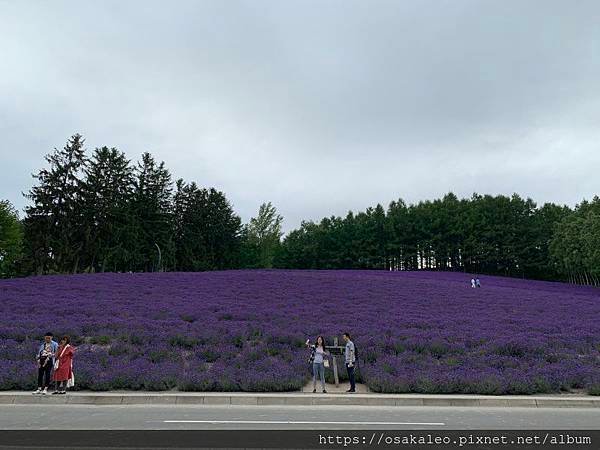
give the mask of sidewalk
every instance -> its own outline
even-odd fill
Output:
[[[395,406],[456,407],[516,407],[539,408],[600,408],[600,397],[568,395],[522,396],[447,395],[396,394],[358,393],[351,394],[341,393],[313,394],[311,389],[311,393],[301,392],[276,393],[186,392],[172,392],[123,391],[105,392],[77,391],[63,395],[33,395],[29,392],[6,391],[0,392],[0,405],[12,404],[16,405],[45,403],[56,404],[106,405],[255,405],[273,406],[280,405],[365,406],[391,407]]]

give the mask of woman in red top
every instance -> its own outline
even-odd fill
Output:
[[[71,386],[74,384],[74,380],[72,366],[73,356],[75,348],[70,345],[70,340],[69,336],[64,336],[61,340],[58,348],[56,352],[55,371],[54,369],[53,379],[56,383],[56,389],[52,394],[66,394],[66,390],[69,380],[73,380]]]

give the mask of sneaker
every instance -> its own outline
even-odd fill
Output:
[[[327,392],[324,388],[322,392],[324,393],[328,393]]]
[[[60,391],[59,394],[66,394],[66,391]]]
[[[60,391],[54,390],[56,391],[53,391],[51,395],[55,395],[60,394]]]
[[[311,392],[316,393],[316,389],[312,389],[314,390]]]
[[[351,389],[349,389],[345,392],[350,393],[355,393],[355,390]]]
[[[48,394],[47,389],[48,388],[44,388],[44,389],[41,393],[42,395],[46,395]]]
[[[34,395],[41,394],[42,392],[43,391],[39,388],[35,391],[31,393]]]

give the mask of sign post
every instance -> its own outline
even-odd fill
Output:
[[[334,346],[327,346],[327,348],[330,352],[332,354],[332,358],[333,370],[335,386],[339,388],[339,377],[337,363],[337,355],[341,355],[343,351],[344,347],[338,345],[338,338],[334,337]]]

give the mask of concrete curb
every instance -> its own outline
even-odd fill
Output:
[[[299,406],[369,406],[392,407],[396,406],[455,407],[516,407],[539,408],[600,408],[600,398],[583,396],[498,396],[387,394],[331,394],[283,393],[112,393],[75,392],[60,396],[46,395],[45,396],[22,392],[0,392],[0,405],[49,404],[106,405],[235,405],[272,406],[290,405]]]

